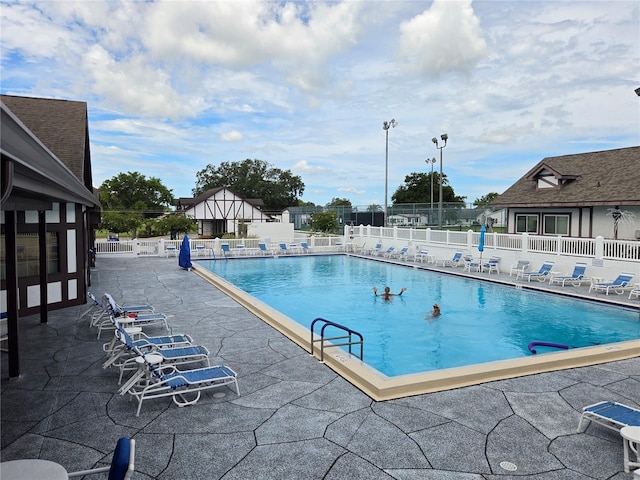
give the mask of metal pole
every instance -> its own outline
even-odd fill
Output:
[[[385,166],[385,188],[384,211],[384,222],[383,224],[386,228],[387,224],[387,210],[388,188],[388,144],[389,132],[387,126],[386,133],[386,143]]]
[[[442,147],[437,147],[440,151],[440,163],[439,186],[439,229],[442,230],[442,224],[443,202],[443,154],[442,149],[443,151],[444,146]]]
[[[433,163],[435,162],[431,162],[431,185],[430,201],[431,203],[430,210],[432,213],[433,207],[433,169],[434,171]]]

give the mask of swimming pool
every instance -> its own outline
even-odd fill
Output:
[[[584,347],[640,339],[640,323],[637,310],[610,306],[500,285],[483,281],[410,268],[343,255],[248,259],[224,261],[198,261],[202,266],[307,328],[315,318],[320,317],[348,326],[364,335],[364,359],[367,364],[389,377],[531,356],[527,346],[532,340],[567,344],[573,347]],[[387,303],[372,293],[373,285],[381,289],[388,284],[394,293],[407,286],[407,293]],[[440,303],[443,315],[434,319],[427,315],[434,303]]]

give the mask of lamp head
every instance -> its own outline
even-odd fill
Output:
[[[438,139],[435,137],[434,138],[433,136],[432,141],[437,147],[438,143]]]
[[[390,122],[391,125],[394,129],[398,124],[398,122],[394,119],[393,118]]]
[[[389,128],[389,122],[385,121],[383,123],[383,128],[384,130],[388,130]]]
[[[445,133],[441,135],[441,139],[446,143],[448,139],[448,135]]]

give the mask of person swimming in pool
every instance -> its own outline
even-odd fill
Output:
[[[400,296],[407,290],[404,286],[398,294],[395,294],[391,293],[390,288],[388,286],[384,288],[384,292],[379,294],[376,287],[374,285],[373,290],[374,294],[377,298],[379,296],[381,297],[385,300],[390,300],[394,296]]]
[[[434,304],[433,307],[431,314],[432,317],[439,317],[441,313],[440,307],[438,304]]]

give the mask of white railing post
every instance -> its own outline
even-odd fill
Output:
[[[216,237],[214,240],[214,254],[219,255],[220,253],[220,238]]]
[[[140,254],[140,242],[137,238],[136,240],[131,243],[133,243],[132,248],[133,254],[137,256]]]
[[[163,255],[165,252],[165,243],[164,239],[160,239],[159,244],[159,250],[158,252],[159,256]]]
[[[563,241],[562,236],[558,236],[557,238],[556,251],[556,255],[561,255],[563,245]]]
[[[528,241],[529,237],[528,233],[524,232],[526,233],[522,233],[522,241],[521,250],[523,254],[527,254],[529,251],[529,243]]]
[[[598,260],[603,260],[604,256],[604,237],[598,235],[595,239],[595,256],[594,258]]]
[[[431,243],[431,233],[432,231],[430,227],[426,229],[425,241],[427,245],[430,245]]]
[[[473,230],[469,229],[467,232],[467,249],[469,252],[473,251]]]

